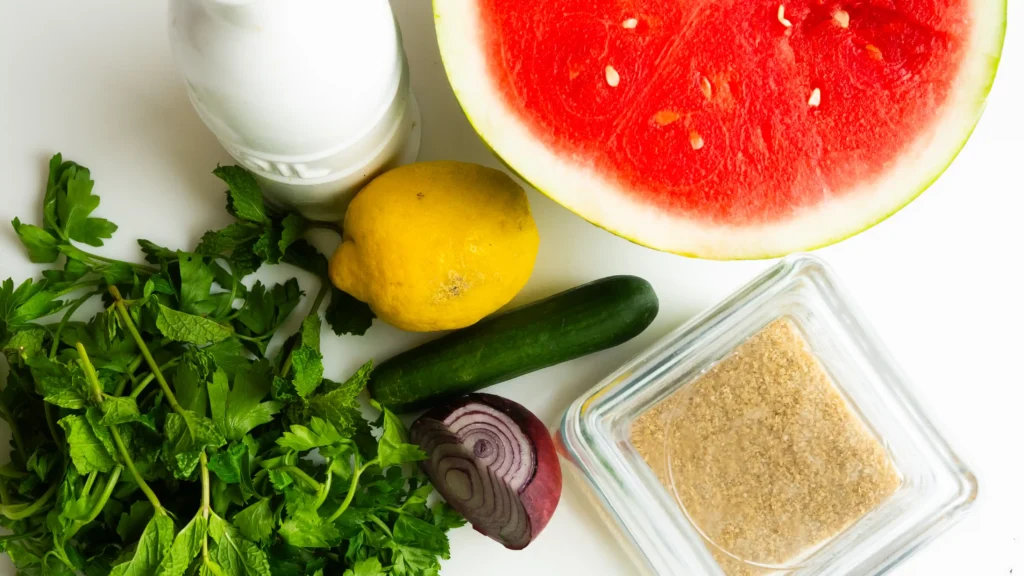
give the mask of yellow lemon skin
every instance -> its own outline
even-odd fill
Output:
[[[410,164],[385,173],[370,182],[351,202],[343,222],[343,241],[330,261],[330,276],[336,287],[369,304],[380,319],[406,331],[431,331],[457,329],[473,324],[508,303],[529,280],[538,251],[539,237],[525,191],[504,172],[478,165],[451,161]]]

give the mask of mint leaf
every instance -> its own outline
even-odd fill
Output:
[[[207,318],[178,311],[159,303],[156,326],[164,336],[176,341],[202,345],[218,342],[230,337],[235,333],[230,326],[223,325]]]
[[[209,533],[215,544],[211,552],[212,557],[221,569],[224,576],[272,576],[266,553],[251,541],[243,537],[238,529],[215,514],[211,514],[209,525]]]
[[[289,245],[284,255],[283,260],[287,263],[307,271],[315,275],[324,280],[328,280],[328,264],[326,258],[314,247],[305,240],[300,239]]]
[[[148,500],[139,500],[132,504],[128,513],[122,513],[119,519],[116,530],[118,534],[124,542],[130,542],[136,540],[145,528],[153,514],[153,508],[151,504]]]
[[[85,417],[80,415],[68,415],[57,422],[64,429],[72,461],[79,474],[86,475],[94,471],[109,472],[115,465],[115,461],[103,442],[98,438],[93,427]]]
[[[264,206],[262,194],[258,183],[253,175],[246,169],[236,166],[219,166],[213,173],[229,186],[227,210],[239,219],[258,223],[262,223],[267,219]]]
[[[271,384],[274,376],[269,361],[263,359],[250,365],[249,369],[236,375],[232,386],[229,388],[227,374],[221,370],[214,373],[213,379],[208,388],[213,419],[221,433],[229,440],[240,440],[250,431],[257,426],[271,422],[274,416],[282,407],[281,403],[273,401],[262,401],[270,392]]]
[[[45,329],[37,328],[31,329],[23,329],[16,332],[14,334],[3,347],[9,363],[17,364],[19,359],[23,362],[40,355],[44,353],[43,346],[44,341],[49,334]]]
[[[76,364],[65,365],[52,360],[44,356],[37,356],[28,362],[32,376],[36,383],[36,387],[46,402],[69,409],[84,409],[90,401],[88,387],[83,374]]]
[[[131,423],[139,423],[155,432],[157,428],[152,417],[140,413],[135,399],[128,397],[111,397],[107,396],[99,407],[104,417],[98,422],[103,425],[108,426]]]
[[[275,521],[269,498],[261,498],[260,500],[238,512],[234,517],[232,521],[244,537],[255,542],[268,542],[274,530]]]
[[[127,562],[114,566],[110,572],[110,576],[152,576],[159,565],[170,549],[174,538],[174,523],[166,514],[155,514],[144,530],[133,555]]]
[[[237,250],[252,249],[252,245],[260,238],[261,228],[248,222],[236,222],[226,227],[216,231],[209,231],[204,234],[196,250],[197,253],[211,256],[228,254]]]
[[[18,218],[14,218],[12,224],[16,233],[28,252],[30,261],[37,263],[51,263],[55,262],[60,253],[57,247],[60,241],[48,231],[34,225],[21,223]]]
[[[262,233],[258,239],[253,245],[252,249],[255,254],[260,257],[263,262],[274,264],[279,263],[284,256],[279,247],[282,240],[281,235],[281,230],[275,226],[272,222],[267,222]]]
[[[280,223],[281,228],[280,237],[278,241],[278,253],[283,256],[292,244],[296,242],[303,237],[308,227],[307,221],[302,217],[295,213],[289,213]]]
[[[308,407],[311,414],[321,417],[331,423],[343,436],[349,436],[353,434],[356,423],[363,421],[358,397],[367,385],[372,366],[372,361],[366,363],[351,377],[344,383],[333,387],[329,390],[313,396],[308,399]]]
[[[184,479],[190,478],[198,466],[200,453],[209,448],[216,448],[225,444],[225,440],[212,421],[193,412],[186,410],[183,416],[177,413],[168,414],[164,428],[165,441],[163,447],[164,459],[177,478]]]
[[[320,317],[314,313],[304,319],[301,329],[301,345],[292,352],[292,365],[294,373],[293,384],[297,394],[301,397],[306,397],[319,387],[323,379],[323,358],[320,352]]]
[[[375,316],[369,305],[334,287],[331,292],[331,300],[325,312],[325,318],[328,324],[337,335],[351,334],[356,335],[363,335],[371,326]]]
[[[197,514],[175,537],[171,546],[156,569],[155,576],[183,576],[194,558],[198,555],[207,536],[207,520],[202,517],[201,512]]]

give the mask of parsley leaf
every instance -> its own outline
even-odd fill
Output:
[[[230,440],[240,440],[250,431],[257,426],[271,422],[281,408],[281,403],[274,401],[261,401],[269,394],[273,375],[269,360],[263,359],[250,365],[248,370],[237,374],[230,389],[228,383],[228,375],[222,370],[216,371],[208,388],[213,420],[224,437]]]
[[[381,420],[382,434],[379,440],[378,457],[382,468],[395,465],[423,460],[428,456],[419,446],[407,443],[407,434],[401,420],[392,412],[375,401],[371,399],[371,405],[381,411]]]
[[[57,247],[61,241],[48,231],[35,225],[23,224],[18,218],[14,218],[12,224],[16,233],[29,254],[30,261],[37,263],[51,263],[55,262],[60,253]]]

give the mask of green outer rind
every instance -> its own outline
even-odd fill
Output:
[[[634,276],[613,276],[591,282],[484,320],[473,326],[457,331],[402,353],[380,364],[372,373],[369,385],[371,397],[395,411],[406,412],[429,407],[458,396],[547,367],[622,344],[643,332],[655,319],[659,307],[657,295],[648,281]]]
[[[861,228],[844,235],[840,235],[804,249],[815,250],[832,245],[857,235],[888,219],[911,203],[927,190],[948,168],[960,153],[975,130],[984,110],[988,96],[994,83],[1004,46],[1007,21],[1007,12],[1008,0],[1002,0],[1002,9],[1001,28],[997,39],[998,45],[988,68],[988,74],[984,83],[979,82],[979,89],[977,93],[977,111],[969,128],[964,134],[960,143],[952,153],[945,164],[923,182],[921,187],[891,211],[867,223]],[[485,133],[479,127],[467,109],[459,90],[452,81],[444,51],[441,51],[442,60],[452,88],[460,107],[470,124],[490,151],[507,169],[556,202],[565,207],[591,224],[640,246],[673,253],[684,257],[713,260],[756,260],[778,258],[791,252],[769,253],[759,255],[732,257],[711,256],[676,250],[665,250],[619,232],[578,213],[561,202],[557,196],[545,190],[512,166],[497,152]],[[432,1],[435,22],[442,17],[437,8],[437,0]]]

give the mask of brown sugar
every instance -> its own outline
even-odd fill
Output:
[[[897,490],[902,480],[884,447],[848,405],[791,320],[778,319],[744,342],[714,367],[640,416],[631,427],[631,439],[637,450],[709,542],[708,546],[729,576],[765,574],[773,571],[752,564],[781,565],[797,561],[883,502]]]

